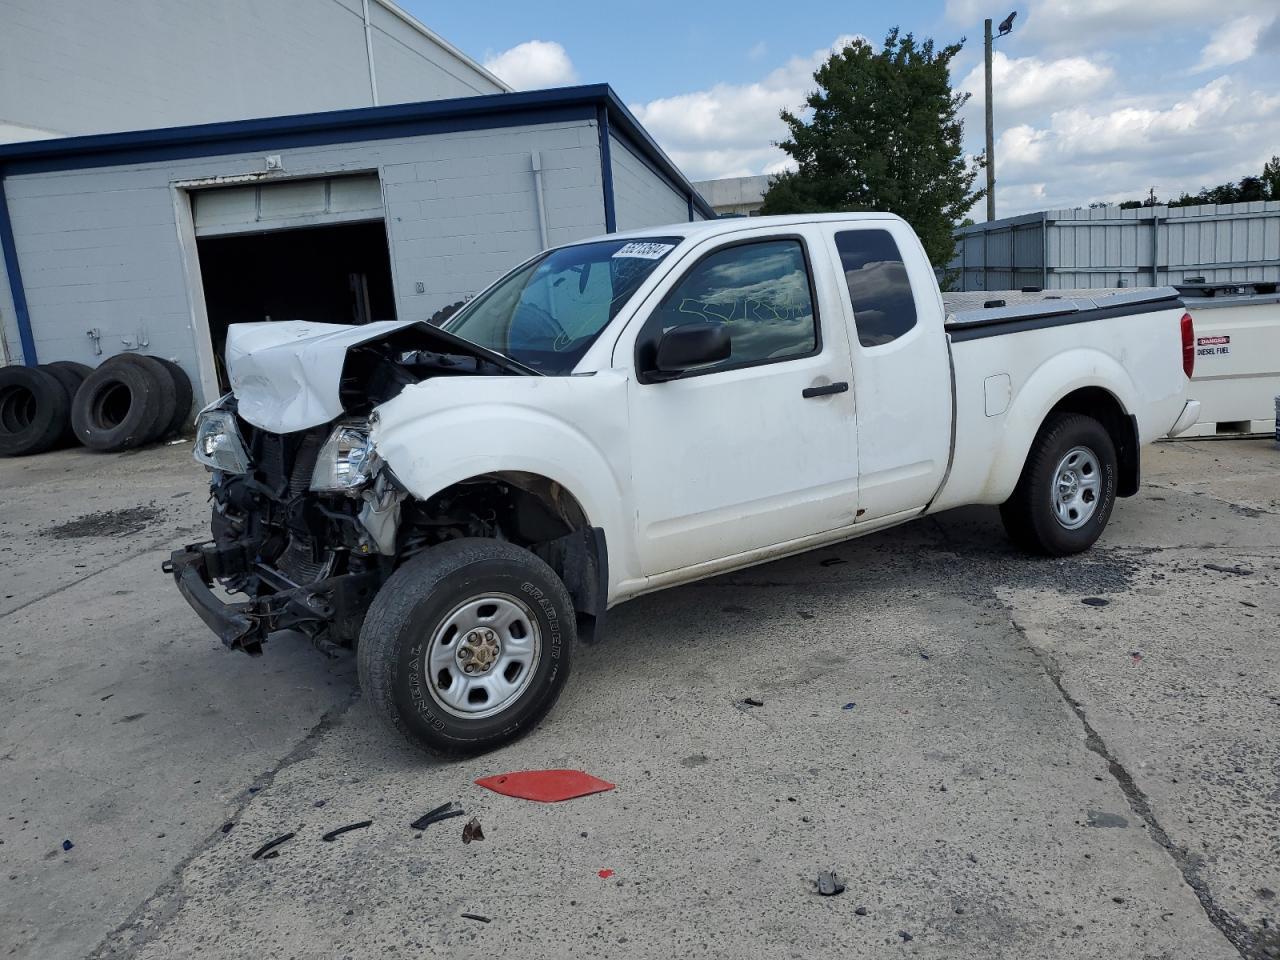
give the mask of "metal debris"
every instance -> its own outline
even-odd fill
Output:
[[[372,824],[373,820],[365,820],[340,827],[326,833],[322,837],[322,841],[331,842],[337,837],[348,832],[360,829],[366,828]]]
[[[743,705],[750,707],[763,707],[764,705],[763,701],[755,698],[748,697],[743,699],[739,702]]]
[[[480,823],[477,817],[472,817],[464,827],[462,837],[464,844],[468,844],[474,841],[483,841],[485,837]]]
[[[295,837],[295,832],[288,832],[268,842],[260,847],[251,855],[251,859],[256,860],[278,856],[278,852],[273,849]]]

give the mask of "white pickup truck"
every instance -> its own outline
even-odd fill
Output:
[[[631,597],[869,533],[962,504],[998,504],[1010,537],[1019,547],[1055,556],[1085,550],[1101,535],[1115,501],[1139,489],[1141,445],[1195,423],[1197,404],[1184,397],[1194,361],[1194,333],[1175,292],[1166,288],[1102,298],[1000,306],[949,316],[921,245],[905,221],[886,214],[841,214],[688,223],[603,237],[542,252],[491,285],[440,328],[414,321],[353,327],[277,321],[231,327],[226,358],[233,391],[199,415],[195,456],[212,470],[213,540],[176,551],[165,565],[192,606],[228,646],[256,653],[273,629],[298,628],[322,646],[355,646],[362,686],[378,713],[414,743],[443,754],[485,750],[528,730],[551,708],[568,676],[574,642],[599,638],[606,609]],[[249,599],[226,603],[210,589],[216,581]]]

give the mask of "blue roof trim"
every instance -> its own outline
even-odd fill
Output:
[[[714,213],[607,83],[535,91],[485,95],[455,99],[117,133],[0,145],[0,164],[7,175],[217,155],[233,152],[339,143],[592,117],[600,107],[607,111],[609,126],[632,142],[639,153],[667,177],[693,194],[695,205],[705,216],[714,217]]]
[[[3,258],[13,301],[23,357],[23,363],[27,366],[36,366],[38,361],[22,279],[18,263],[15,242],[4,189],[4,168],[0,165],[0,252]]]

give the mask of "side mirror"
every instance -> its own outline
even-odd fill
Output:
[[[658,342],[651,379],[658,380],[672,379],[690,368],[729,359],[732,351],[731,339],[726,324],[699,322],[675,326],[664,333]]]

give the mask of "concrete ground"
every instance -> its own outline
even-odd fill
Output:
[[[689,957],[1280,958],[1280,451],[1263,440],[1164,444],[1148,452],[1143,493],[1119,504],[1100,546],[1076,559],[1035,561],[1010,552],[993,510],[968,510],[627,604],[613,611],[606,643],[578,651],[570,688],[546,722],[522,742],[461,763],[426,760],[386,734],[361,701],[350,659],[327,660],[301,639],[276,638],[261,660],[224,652],[157,569],[167,549],[204,535],[204,476],[181,445],[110,458],[73,449],[0,466],[0,957]],[[616,791],[547,806],[500,797],[472,784],[477,776],[539,767],[576,767],[617,783]],[[411,820],[450,799],[481,819],[486,839],[463,845],[461,818],[412,831]],[[848,887],[840,897],[818,897],[812,883],[820,869],[835,869]],[[288,830],[297,833],[274,860],[251,861],[255,847]],[[325,844],[320,833],[365,818],[374,824]]]

